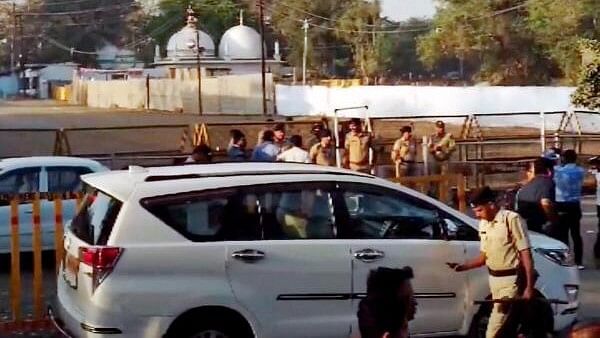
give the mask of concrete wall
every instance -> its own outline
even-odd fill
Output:
[[[262,94],[260,73],[252,75],[236,75],[206,78],[202,78],[202,104],[204,113],[249,114],[262,114]],[[139,79],[124,81],[90,81],[74,79],[73,88],[72,103],[86,104],[91,107],[146,108],[146,80]],[[198,82],[194,79],[179,80],[175,79],[150,79],[150,109],[170,111],[182,111],[186,113],[198,113]],[[271,75],[267,73],[267,93],[269,112],[273,112],[273,84]]]
[[[565,111],[571,109],[570,96],[576,88],[572,87],[498,87],[494,86],[482,87],[392,86],[359,86],[344,88],[317,86],[296,86],[276,85],[276,93],[278,114],[288,116],[310,115],[315,116],[333,116],[335,108],[339,108],[369,105],[368,112],[364,109],[342,111],[338,116],[345,117],[375,117],[400,118],[404,116],[419,116],[485,114],[513,112],[542,112]],[[488,126],[522,126],[539,127],[543,123],[540,116],[486,116],[478,118],[481,123]],[[597,132],[600,128],[600,115],[582,115],[580,117],[584,131]],[[558,127],[560,115],[546,116],[546,127],[551,128]]]

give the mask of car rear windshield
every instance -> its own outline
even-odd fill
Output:
[[[91,245],[105,245],[111,232],[117,217],[122,207],[122,202],[97,189],[92,189],[88,188],[82,203],[76,215],[72,221],[70,227],[72,233],[82,240]]]

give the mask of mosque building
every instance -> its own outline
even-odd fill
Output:
[[[166,47],[166,57],[162,57],[160,47],[155,45],[155,52],[154,67],[168,70],[169,77],[176,77],[177,69],[184,69],[193,70],[197,69],[198,58],[197,51],[197,44],[200,44],[200,64],[202,76],[237,75],[261,73],[261,36],[256,30],[244,24],[243,11],[240,12],[240,20],[239,24],[227,30],[223,35],[217,49],[212,37],[198,28],[198,21],[193,10],[188,7],[186,26],[171,36]],[[266,72],[278,73],[282,63],[279,48],[279,43],[275,41],[274,52],[271,58],[266,57]]]

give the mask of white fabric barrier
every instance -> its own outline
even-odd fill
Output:
[[[344,88],[317,86],[298,86],[276,85],[276,93],[278,113],[285,116],[333,116],[335,109],[369,105],[368,113],[369,117],[396,118],[407,116],[425,116],[448,115],[486,114],[516,112],[566,111],[573,108],[570,102],[570,96],[576,88],[572,87],[449,87],[427,86],[361,86]],[[481,124],[489,126],[518,126],[540,128],[542,123],[540,116],[494,116],[480,118]],[[585,132],[600,132],[600,115],[579,115]],[[366,113],[364,109],[339,111],[339,117],[365,117]],[[558,127],[560,116],[546,116],[546,127],[550,129]]]

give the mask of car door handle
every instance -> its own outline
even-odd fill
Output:
[[[265,253],[261,251],[252,249],[244,249],[246,250],[237,251],[233,253],[232,254],[233,259],[234,258],[242,261],[252,263],[250,262],[255,262],[261,260],[265,258]]]
[[[385,253],[384,252],[372,249],[364,249],[354,253],[353,256],[357,259],[366,262],[370,262],[378,260],[385,257]]]

